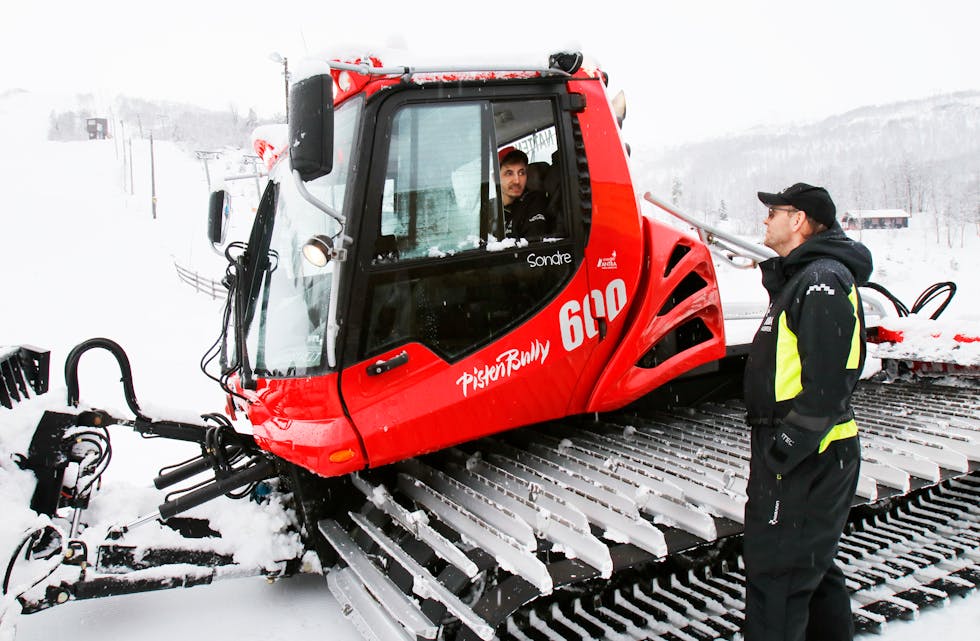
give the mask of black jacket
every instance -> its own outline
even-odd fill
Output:
[[[544,192],[528,190],[510,204],[504,207],[505,235],[514,238],[524,238],[530,240],[540,240],[551,235],[556,233],[555,215],[547,208],[548,202]]]
[[[766,460],[775,473],[785,473],[818,448],[830,429],[854,418],[849,402],[865,360],[865,330],[862,306],[857,287],[867,282],[872,270],[872,256],[865,246],[849,238],[836,226],[809,239],[785,257],[772,258],[762,263],[763,283],[770,295],[770,306],[752,344],[745,371],[744,386],[748,422],[755,428],[774,427]]]

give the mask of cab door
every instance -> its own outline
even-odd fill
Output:
[[[570,351],[563,347],[561,309],[567,301],[587,298],[589,290],[582,266],[584,235],[574,216],[575,200],[558,197],[555,234],[538,239],[498,238],[491,234],[500,215],[497,150],[511,144],[527,152],[537,169],[547,171],[563,142],[566,118],[555,95],[529,95],[526,87],[488,98],[483,90],[428,90],[427,101],[418,101],[418,91],[392,95],[379,109],[363,222],[359,236],[358,275],[353,284],[341,390],[348,413],[362,438],[370,465],[381,465],[524,424],[564,416],[592,346]]]

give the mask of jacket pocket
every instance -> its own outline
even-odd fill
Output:
[[[777,474],[771,470],[761,456],[754,456],[751,462],[750,476],[747,490],[748,498],[745,515],[745,535],[743,539],[743,551],[748,572],[778,574],[795,568],[808,566],[811,562],[811,556],[804,539],[804,531],[806,527],[807,495],[812,478],[812,459],[808,459],[787,474]],[[761,445],[769,439],[767,434],[752,435],[756,445]]]
[[[772,573],[786,568],[792,551],[786,510],[788,509],[786,492],[785,477],[772,472],[764,461],[753,460],[747,491],[748,497],[745,510],[745,527],[743,541],[743,552],[746,564],[746,568],[749,573]]]

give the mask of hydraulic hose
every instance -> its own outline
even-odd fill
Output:
[[[904,303],[885,287],[877,283],[869,282],[862,286],[877,291],[886,297],[893,305],[899,317],[905,317],[921,312],[926,305],[941,295],[945,294],[945,298],[935,311],[930,315],[930,319],[935,320],[940,316],[949,304],[956,292],[956,284],[948,281],[935,283],[924,290],[919,296],[910,309]]]

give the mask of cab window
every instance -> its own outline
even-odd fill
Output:
[[[380,197],[376,240],[368,265],[367,299],[360,331],[358,358],[368,358],[408,342],[420,342],[450,361],[460,358],[513,329],[554,298],[571,277],[579,261],[565,224],[567,218],[557,185],[549,192],[545,184],[557,150],[555,103],[549,99],[514,101],[464,101],[439,104],[405,103],[392,112],[385,141],[382,176],[378,176]],[[523,169],[536,192],[534,207],[553,207],[551,218],[560,222],[546,232],[527,237],[508,235],[501,183],[500,152],[510,147],[519,148],[529,161]],[[540,213],[533,208],[521,214],[529,218]]]
[[[445,256],[480,247],[480,217],[481,203],[489,189],[491,178],[480,170],[487,165],[481,154],[481,104],[467,104],[412,107],[400,110],[393,119],[383,196],[380,239],[390,239],[390,246],[379,256],[392,259],[391,251],[396,249],[399,260]]]

